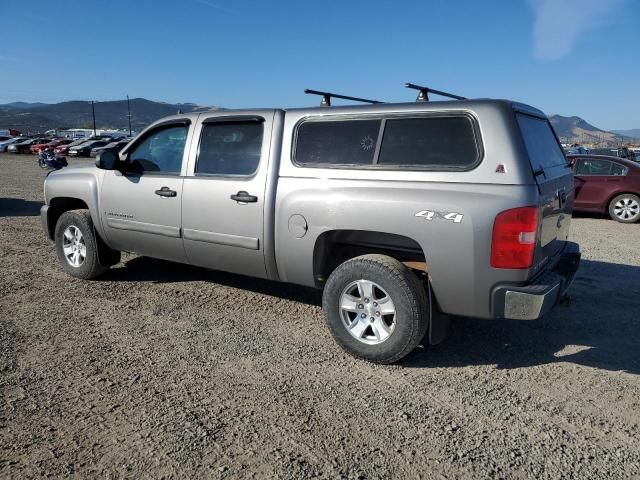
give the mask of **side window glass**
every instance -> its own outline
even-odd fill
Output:
[[[590,174],[589,167],[586,160],[582,159],[578,159],[576,162],[576,166],[575,173],[577,175],[588,175]]]
[[[480,157],[471,120],[461,116],[445,117],[391,119],[386,122],[378,161],[379,165],[385,165],[426,167],[436,169],[465,169],[470,168],[478,161]]]
[[[141,173],[146,172],[165,173],[176,174],[180,173],[185,145],[188,131],[188,125],[180,125],[178,126],[173,126],[150,132],[144,139],[129,152],[128,160],[133,170]]]
[[[253,175],[259,166],[263,134],[263,122],[247,121],[245,122],[207,123],[203,125],[195,170],[195,174],[226,175],[239,175],[244,176]]]
[[[589,160],[590,165],[591,175],[600,175],[598,176],[610,175],[612,165],[610,161],[602,160]]]
[[[618,176],[624,176],[626,173],[626,167],[614,162],[612,162],[612,164],[611,175]]]
[[[604,176],[611,175],[612,166],[612,162],[607,160],[591,159],[581,159],[576,170],[576,175]]]
[[[310,121],[301,124],[298,130],[295,157],[297,163],[303,165],[372,165],[378,138],[381,120],[343,120],[341,121]]]

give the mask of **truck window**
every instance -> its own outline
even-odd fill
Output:
[[[129,152],[128,158],[134,170],[141,173],[145,172],[166,173],[176,174],[180,172],[186,139],[189,126],[183,125],[173,126],[151,132],[137,145]]]
[[[416,167],[434,169],[467,169],[473,167],[480,159],[480,153],[471,119],[464,116],[452,116],[450,117],[432,117],[393,119],[386,120],[379,157],[377,163],[381,165]]]
[[[534,171],[539,169],[546,170],[560,166],[568,166],[568,163],[548,121],[549,120],[518,113],[516,116],[532,166]]]
[[[203,125],[195,170],[195,174],[224,175],[235,175],[248,176],[253,174],[257,169],[260,161],[263,133],[263,122],[251,121],[246,122],[207,123]]]
[[[302,123],[298,129],[295,156],[296,163],[307,166],[334,165],[372,165],[380,128],[381,119],[371,120],[310,121]]]

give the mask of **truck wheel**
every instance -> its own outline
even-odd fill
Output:
[[[416,275],[396,259],[382,255],[366,255],[348,260],[337,267],[327,280],[323,294],[323,308],[326,322],[335,340],[348,353],[356,357],[376,363],[385,364],[396,362],[414,350],[426,333],[428,326],[428,299],[425,288]]]
[[[609,205],[609,214],[611,218],[619,222],[626,223],[634,223],[640,221],[640,197],[633,194],[622,194],[612,199]]]
[[[96,234],[90,214],[87,210],[73,210],[63,213],[57,221],[54,236],[57,255],[64,271],[72,276],[83,279],[91,279],[97,277],[107,271],[109,266],[119,262],[119,253],[108,248]]]

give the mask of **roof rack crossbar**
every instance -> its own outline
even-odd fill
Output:
[[[305,89],[304,92],[306,94],[310,94],[322,96],[322,99],[320,105],[322,107],[327,107],[331,106],[331,98],[335,98],[366,103],[377,104],[384,103],[380,101],[361,98],[348,96],[328,92],[316,91],[318,90]]]
[[[436,95],[442,96],[458,100],[465,100],[468,98],[442,91],[410,83],[405,83],[405,87],[419,91],[416,102],[428,102],[429,98],[428,94],[432,93]]]

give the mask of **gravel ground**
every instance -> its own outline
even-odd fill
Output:
[[[582,244],[584,261],[571,291],[572,305],[559,307],[539,323],[455,319],[445,343],[429,350],[420,349],[400,365],[384,367],[353,360],[333,343],[322,319],[318,292],[128,255],[101,280],[83,282],[62,274],[52,246],[43,236],[38,218],[44,174],[33,156],[0,155],[0,477],[219,478],[640,478],[640,345],[640,225],[622,225],[604,218],[574,218],[571,236]]]

